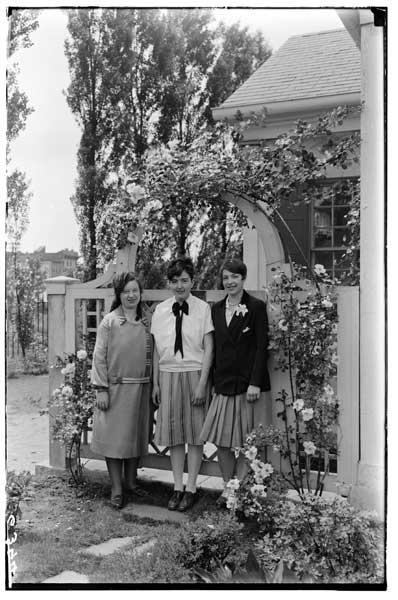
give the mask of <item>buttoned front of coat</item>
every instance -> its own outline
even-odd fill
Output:
[[[215,353],[213,377],[216,393],[228,395],[234,395],[246,392],[249,385],[259,386],[262,392],[270,390],[270,380],[267,367],[268,349],[268,323],[266,305],[263,301],[251,296],[245,291],[240,304],[248,309],[235,313],[228,327],[225,316],[225,308],[226,298],[212,306],[212,316],[215,329]]]

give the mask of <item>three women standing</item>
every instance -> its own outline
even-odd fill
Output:
[[[243,288],[247,273],[246,265],[239,259],[226,259],[221,270],[223,285],[227,292],[226,297],[212,307],[191,294],[194,272],[191,258],[179,258],[169,264],[167,276],[173,296],[157,305],[152,318],[151,330],[154,340],[152,401],[158,409],[155,437],[156,444],[169,447],[174,481],[174,492],[168,504],[168,509],[185,511],[195,503],[196,483],[202,460],[204,442],[209,441],[217,445],[219,466],[225,484],[236,475],[241,480],[245,473],[243,459],[235,459],[234,448],[243,446],[246,436],[257,426],[268,422],[266,392],[271,389],[267,365],[268,328],[266,303],[249,295]],[[93,360],[92,381],[97,388],[96,410],[94,416],[92,450],[105,456],[112,486],[111,503],[119,509],[122,505],[122,470],[123,464],[127,488],[139,494],[136,478],[139,457],[148,453],[152,424],[150,393],[151,359],[152,347],[148,325],[142,317],[141,300],[142,288],[133,273],[122,273],[114,279],[115,300],[111,310],[99,326]],[[188,480],[184,491],[183,480],[186,443],[188,447]],[[209,377],[212,365],[214,396],[209,408],[210,385]],[[226,497],[222,494],[217,504],[223,505]],[[215,340],[215,353],[213,365],[214,336]]]

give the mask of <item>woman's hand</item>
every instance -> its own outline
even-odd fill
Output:
[[[97,390],[96,393],[96,407],[100,410],[106,411],[109,407],[109,392],[106,390]]]
[[[161,399],[160,394],[160,390],[159,385],[153,384],[152,393],[152,399],[153,405],[157,408],[159,407]]]
[[[206,385],[199,382],[197,385],[193,395],[193,397],[191,401],[193,405],[197,405],[195,406],[201,405],[205,402],[206,396]]]
[[[259,386],[249,385],[248,389],[247,390],[247,398],[248,402],[253,402],[259,398],[261,390]]]

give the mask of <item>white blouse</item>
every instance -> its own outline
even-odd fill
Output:
[[[190,294],[187,299],[189,314],[183,314],[182,325],[182,338],[184,357],[178,352],[174,355],[175,331],[176,318],[171,310],[175,300],[174,296],[157,305],[152,317],[151,332],[154,337],[159,358],[159,371],[176,372],[201,370],[204,353],[204,336],[214,330],[211,315],[210,306],[205,302]]]

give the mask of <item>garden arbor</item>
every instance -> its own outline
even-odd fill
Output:
[[[57,356],[73,353],[84,346],[89,348],[93,345],[97,328],[104,314],[109,311],[113,296],[111,285],[113,275],[117,272],[134,269],[136,254],[141,232],[129,235],[128,245],[117,253],[115,262],[110,265],[104,274],[95,280],[82,284],[76,279],[61,277],[46,280],[47,287],[49,314],[49,361],[52,366]],[[352,288],[339,288],[338,299],[339,322],[338,331],[338,348],[339,362],[337,385],[337,393],[341,403],[341,413],[339,425],[339,455],[337,459],[337,472],[330,472],[325,481],[325,489],[333,492],[343,490],[348,494],[351,486],[354,482],[358,429],[356,413],[358,409],[358,289]],[[272,281],[272,268],[281,267],[283,271],[289,268],[284,262],[284,253],[277,229],[264,212],[243,198],[228,194],[223,197],[238,207],[256,227],[246,232],[244,247],[244,260],[248,265],[251,278],[246,286],[252,294],[265,299],[266,293],[264,286]],[[142,466],[170,470],[170,460],[166,449],[160,449],[153,446],[151,454],[143,459]],[[272,355],[270,363],[272,394],[273,400],[281,390],[289,388],[288,374],[274,370]],[[65,448],[50,438],[50,466],[66,467]],[[205,448],[206,457],[203,461],[200,473],[219,476],[218,464],[215,459],[215,448]],[[156,303],[169,297],[170,292],[166,290],[145,290],[143,300],[149,313],[153,310]],[[203,299],[211,303],[223,297],[225,292],[218,290],[194,291]],[[50,370],[50,393],[61,384],[62,377],[59,368],[53,366]],[[269,419],[276,425],[281,424],[278,420],[276,402],[272,402],[269,412]],[[91,453],[86,435],[83,445],[82,457],[90,458],[102,458]],[[279,456],[270,447],[267,459],[279,466]],[[277,318],[277,313],[269,311],[270,320]],[[258,250],[257,239],[261,241],[262,251]],[[324,456],[325,463],[329,461],[329,456]],[[339,488],[338,483],[346,485]]]

